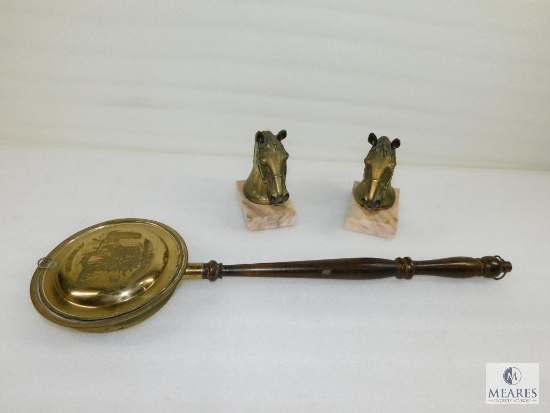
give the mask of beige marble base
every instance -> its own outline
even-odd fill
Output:
[[[236,182],[237,191],[237,195],[242,207],[246,223],[248,230],[252,231],[270,229],[295,225],[297,215],[294,206],[290,200],[286,201],[283,205],[276,206],[272,205],[263,205],[254,203],[247,199],[243,192],[244,180]]]
[[[389,238],[394,238],[397,230],[398,220],[400,190],[394,187],[396,194],[396,199],[394,205],[389,209],[371,212],[362,207],[355,199],[353,195],[353,191],[360,182],[355,181],[350,199],[344,227],[344,229]]]

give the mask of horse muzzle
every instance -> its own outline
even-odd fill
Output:
[[[279,195],[271,195],[270,198],[270,203],[274,205],[281,205],[285,203],[289,198],[289,194],[287,191],[285,194]]]
[[[289,198],[289,194],[286,188],[285,181],[285,177],[280,174],[274,174],[271,181],[266,184],[268,191],[270,204],[277,205],[281,205],[286,202]]]
[[[363,202],[362,204],[364,208],[370,211],[373,211],[379,209],[381,205],[381,200],[379,199],[375,200],[371,199],[367,199],[363,198]]]

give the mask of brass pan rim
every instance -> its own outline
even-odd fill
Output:
[[[184,273],[188,263],[187,247],[182,237],[171,227],[156,221],[138,218],[125,218],[102,222],[86,228],[70,236],[54,248],[47,256],[40,260],[30,284],[30,293],[33,304],[40,314],[54,323],[86,331],[103,332],[116,330],[131,326],[147,318],[163,306],[173,293]],[[81,289],[92,277],[96,283],[95,290]],[[109,271],[101,271],[102,259],[110,264]],[[141,252],[140,262],[135,262],[135,251]],[[120,262],[127,267],[113,266],[113,261]],[[124,254],[124,248],[129,249],[131,254]],[[83,276],[86,281],[78,283]],[[128,256],[132,262],[128,267]],[[86,260],[87,268],[81,264]],[[118,237],[114,242],[112,237]]]

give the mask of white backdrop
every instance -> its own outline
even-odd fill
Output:
[[[441,2],[301,0],[271,2],[259,1],[197,1],[181,0],[78,2],[67,0],[0,0],[0,146],[41,146],[155,151],[194,154],[251,156],[254,131],[288,129],[287,148],[294,159],[360,161],[368,149],[366,139],[370,132],[401,139],[400,164],[531,169],[550,169],[549,69],[550,65],[550,1],[453,1]]]
[[[81,412],[365,412],[484,412],[495,409],[485,404],[485,362],[540,362],[541,405],[503,410],[547,412],[550,377],[550,280],[548,273],[550,210],[550,118],[550,2],[546,0],[387,1],[285,0],[274,2],[251,1],[127,0],[93,1],[47,0],[0,0],[0,246],[2,267],[0,293],[0,411]],[[192,263],[217,259],[224,264],[367,256],[390,258],[409,255],[415,259],[500,254],[514,264],[514,271],[501,282],[418,277],[411,281],[381,280],[363,283],[265,279],[183,283],[166,306],[149,321],[116,333],[94,336],[53,325],[36,313],[29,298],[29,283],[37,261],[69,234],[100,221],[124,217],[152,218],[172,226],[186,238]],[[234,193],[234,182],[249,174],[256,130],[289,131],[285,146],[290,154],[288,188],[299,215],[296,227],[248,233]],[[394,241],[343,230],[343,223],[353,181],[361,177],[369,132],[401,139],[394,185],[401,189],[399,230]]]

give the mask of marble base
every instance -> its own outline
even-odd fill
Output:
[[[394,238],[397,230],[398,220],[400,190],[394,187],[396,194],[396,199],[394,205],[389,209],[371,212],[362,207],[355,199],[353,195],[353,191],[360,182],[355,181],[350,199],[344,227],[347,230],[369,234],[387,238]]]
[[[245,180],[236,182],[237,191],[237,195],[242,207],[246,223],[248,230],[252,231],[270,229],[295,225],[297,214],[292,202],[289,200],[282,205],[275,206],[273,205],[263,205],[254,203],[247,199],[243,191]]]

